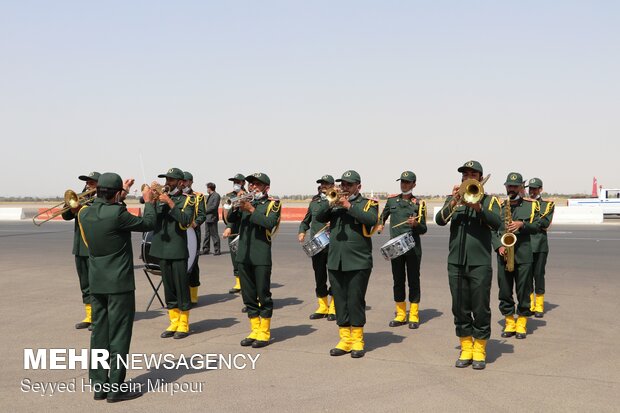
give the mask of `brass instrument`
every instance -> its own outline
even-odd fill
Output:
[[[510,272],[514,271],[514,258],[515,254],[514,247],[517,241],[517,236],[513,233],[508,231],[508,227],[512,222],[512,214],[510,204],[510,199],[508,198],[506,202],[504,213],[504,218],[505,232],[501,237],[500,241],[502,245],[505,249],[504,260],[506,264],[506,271]]]
[[[334,187],[332,188],[327,190],[325,194],[326,198],[326,199],[329,203],[330,206],[334,206],[338,204],[341,197],[350,195],[349,194],[349,192],[344,191],[339,187]]]
[[[224,197],[221,202],[222,206],[226,211],[232,208],[237,208],[241,201],[251,202],[254,201],[255,197],[254,193],[244,193],[240,195],[233,197]]]
[[[144,184],[141,187],[141,192],[143,192],[145,188],[149,189],[153,192],[155,201],[158,201],[160,196],[163,194],[165,194],[169,193],[171,189],[170,186],[166,185],[162,185],[156,182],[153,182],[152,185]]]
[[[33,222],[37,227],[63,214],[68,211],[85,205],[93,199],[96,192],[96,188],[93,188],[78,194],[74,191],[70,189],[66,190],[64,194],[64,201],[40,212],[33,217]],[[37,219],[42,216],[46,218],[37,222]],[[62,206],[64,206],[61,209],[57,209]]]
[[[446,222],[453,215],[456,210],[456,208],[464,202],[474,204],[479,203],[482,199],[484,195],[484,184],[487,182],[491,175],[489,174],[481,181],[474,179],[468,179],[462,182],[459,188],[458,193],[460,197],[459,201],[457,203],[453,208],[449,215],[445,218]]]

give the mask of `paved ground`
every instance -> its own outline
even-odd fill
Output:
[[[79,290],[71,254],[72,224],[53,222],[36,229],[30,222],[0,223],[2,314],[4,338],[1,342],[0,411],[149,411],[291,411],[465,411],[618,411],[616,396],[620,390],[619,324],[620,280],[619,276],[620,226],[611,222],[600,226],[555,226],[550,233],[552,253],[549,259],[547,285],[548,312],[543,320],[531,319],[527,340],[502,339],[495,281],[492,292],[493,330],[488,349],[488,367],[483,372],[452,367],[458,355],[458,341],[454,334],[446,272],[447,230],[433,225],[423,239],[421,326],[417,331],[386,326],[393,315],[390,265],[379,257],[379,248],[387,239],[385,233],[375,238],[375,264],[367,297],[366,358],[330,357],[327,351],[337,343],[337,329],[333,322],[307,319],[315,307],[311,263],[295,240],[296,225],[284,223],[274,245],[273,291],[276,306],[272,326],[273,344],[259,351],[240,347],[239,342],[248,332],[248,321],[240,311],[242,304],[240,297],[226,293],[232,284],[229,255],[200,257],[202,280],[199,307],[190,312],[192,335],[185,340],[159,339],[159,334],[167,326],[167,316],[159,309],[144,311],[152,290],[140,269],[136,270],[137,290],[137,313],[132,344],[132,353],[172,353],[178,356],[211,353],[260,355],[255,370],[131,370],[127,377],[143,384],[160,378],[177,383],[204,383],[203,392],[171,395],[154,391],[135,401],[113,405],[93,401],[91,395],[80,392],[79,383],[88,376],[84,370],[23,370],[23,348],[89,348],[88,332],[75,330],[72,325],[83,317]],[[43,396],[22,390],[21,383],[26,377],[34,381],[68,382],[77,379],[77,392]],[[140,240],[136,234],[136,265]]]

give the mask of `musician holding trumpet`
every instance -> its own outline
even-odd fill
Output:
[[[319,319],[327,317],[328,321],[332,321],[336,320],[335,304],[332,296],[331,303],[328,303],[328,297],[331,293],[327,286],[328,277],[327,264],[329,246],[311,256],[313,269],[315,276],[315,292],[318,302],[318,308],[308,317],[312,320]],[[328,230],[329,225],[325,222],[317,219],[317,214],[323,205],[329,202],[326,198],[326,192],[334,188],[334,178],[330,175],[325,175],[316,181],[319,185],[319,193],[312,198],[306,214],[299,227],[298,234],[298,242],[305,243],[306,233],[309,229],[311,238],[315,237],[317,233]]]
[[[457,169],[462,175],[462,184],[454,187],[435,220],[438,225],[444,226],[450,223],[450,234],[448,264],[448,272],[456,334],[459,338],[461,346],[460,355],[454,367],[463,368],[471,365],[475,369],[480,370],[486,368],[486,345],[491,333],[491,321],[490,296],[492,277],[491,255],[493,235],[500,227],[500,202],[494,197],[484,194],[482,183],[483,168],[479,162],[472,160]]]
[[[505,338],[514,336],[518,339],[526,339],[527,331],[527,319],[532,315],[531,306],[531,300],[533,269],[533,252],[531,244],[531,235],[540,233],[540,208],[538,202],[521,196],[524,189],[524,182],[521,173],[511,172],[507,177],[505,184],[508,197],[503,203],[501,211],[501,225],[493,240],[494,248],[498,254],[499,309],[505,318],[505,326],[501,336]],[[513,296],[513,288],[518,302],[515,303]]]
[[[166,304],[169,315],[170,323],[167,329],[161,334],[161,338],[170,338],[181,339],[189,336],[189,313],[191,306],[189,279],[187,272],[187,262],[189,254],[187,246],[187,228],[191,226],[195,216],[195,198],[182,192],[183,184],[185,177],[184,172],[178,168],[171,168],[166,173],[158,175],[159,178],[165,178],[169,192],[164,191],[157,193],[158,199],[156,206],[156,212],[157,218],[150,251],[150,255],[160,259],[160,266],[162,274]],[[154,182],[152,186],[156,187],[158,183]]]
[[[381,214],[381,223],[378,227],[378,232],[383,230],[386,221],[390,216],[390,238],[393,239],[404,234],[411,234],[410,239],[414,246],[404,253],[390,259],[393,278],[393,293],[396,309],[396,316],[389,324],[390,328],[409,324],[409,329],[417,329],[419,325],[420,279],[420,268],[422,253],[420,235],[427,233],[426,218],[426,206],[425,202],[414,197],[411,192],[416,185],[416,174],[411,171],[404,171],[399,177],[401,193],[389,198]],[[405,281],[408,280],[410,309],[407,320]]]
[[[82,294],[82,298],[85,309],[85,318],[80,322],[75,325],[75,329],[92,329],[92,311],[88,275],[88,260],[89,254],[88,247],[84,242],[81,236],[77,216],[80,209],[94,200],[94,196],[86,202],[74,206],[70,205],[66,205],[66,210],[62,214],[62,218],[66,221],[75,220],[74,231],[73,251],[72,252],[75,258],[75,263]],[[84,192],[95,190],[100,176],[100,172],[92,172],[87,175],[80,175],[78,179],[85,182]]]

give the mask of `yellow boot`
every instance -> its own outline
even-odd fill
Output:
[[[461,351],[460,355],[455,364],[455,367],[459,368],[463,368],[468,366],[472,364],[473,354],[473,339],[471,335],[466,337],[459,337],[460,342],[461,346]]]
[[[236,279],[234,287],[229,290],[229,293],[233,294],[238,293],[241,291],[240,280],[239,276],[235,276],[235,280]]]
[[[532,312],[536,311],[535,310],[535,296],[532,292],[530,295],[530,303],[531,301],[530,310]]]
[[[180,311],[179,318],[178,327],[174,335],[174,339],[181,339],[187,337],[189,334],[189,311]]]
[[[525,339],[527,334],[527,317],[523,316],[518,316],[516,323],[516,338],[519,339]]]
[[[190,287],[190,300],[192,305],[194,305],[198,303],[198,287]]]
[[[260,318],[260,325],[257,338],[252,344],[252,348],[260,348],[264,347],[268,345],[270,340],[270,324],[271,318]]]
[[[534,312],[536,318],[542,318],[544,314],[544,294],[537,294],[536,296],[536,300]]]
[[[250,346],[255,342],[259,335],[260,325],[261,327],[261,322],[259,317],[254,317],[249,319],[250,322],[251,332],[248,336],[241,341],[241,346]]]
[[[473,348],[473,359],[472,368],[478,370],[483,370],[486,366],[486,348],[487,340],[483,339],[474,339]]]
[[[166,330],[161,334],[160,338],[166,338],[173,337],[178,328],[180,315],[180,312],[178,308],[170,309],[168,311],[170,322],[170,324]]]
[[[351,352],[351,327],[346,327],[339,327],[339,334],[340,340],[336,346],[330,350],[330,356],[340,356]]]
[[[410,303],[409,320],[409,328],[412,329],[417,329],[419,326],[419,304],[417,303]]]
[[[88,328],[91,326],[92,322],[92,309],[91,304],[85,304],[85,317],[81,322],[76,324],[75,327],[77,329],[83,329]]]
[[[312,320],[319,319],[327,317],[329,309],[328,304],[328,297],[326,296],[324,297],[318,297],[318,307],[313,314],[311,314],[309,318]]]
[[[359,358],[363,357],[365,353],[364,348],[363,331],[363,327],[351,327],[351,358]]]
[[[396,307],[396,313],[395,317],[389,324],[390,327],[397,327],[406,324],[406,303],[404,302],[397,302],[395,303]]]
[[[502,337],[506,338],[514,336],[516,331],[516,325],[514,315],[510,314],[512,315],[509,315],[505,316],[505,327],[501,335]]]
[[[327,320],[330,321],[335,321],[336,319],[335,299],[333,298],[335,297],[331,296],[331,301],[329,305]]]

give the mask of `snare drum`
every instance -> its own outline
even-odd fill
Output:
[[[381,247],[381,253],[385,259],[389,261],[402,255],[406,253],[415,247],[415,241],[411,233],[405,233],[390,240]]]
[[[161,271],[160,264],[159,266],[160,259],[151,255],[150,256],[150,251],[153,235],[153,231],[142,233],[141,257],[147,270],[154,271]],[[187,272],[190,273],[198,258],[198,245],[196,233],[193,228],[187,228],[187,245],[189,254],[187,264]]]
[[[231,253],[236,253],[238,249],[239,243],[239,235],[237,235],[229,244],[229,249]]]
[[[329,235],[329,231],[325,230],[318,233],[309,241],[303,244],[303,249],[310,258],[316,255],[323,250],[328,246],[330,242]]]

